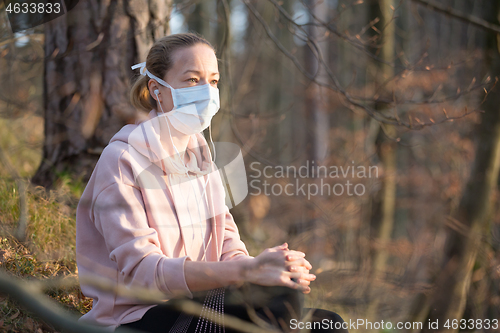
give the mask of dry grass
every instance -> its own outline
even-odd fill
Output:
[[[56,278],[73,278],[77,276],[75,256],[76,207],[84,185],[72,180],[69,175],[61,174],[54,189],[48,193],[44,188],[28,185],[25,195],[27,206],[27,218],[26,241],[21,243],[12,236],[17,228],[20,217],[20,193],[14,177],[4,165],[0,163],[0,268],[19,278],[26,280],[44,280]],[[41,160],[41,144],[43,140],[43,118],[28,114],[18,119],[0,119],[0,146],[12,166],[23,179],[28,179],[32,176]],[[0,332],[56,332],[51,326],[39,320],[19,306],[10,298],[5,295],[0,295]],[[77,284],[69,287],[51,288],[44,293],[58,302],[69,311],[79,314],[85,313],[91,309],[91,299],[85,298],[81,293]]]
[[[0,118],[0,146],[8,157],[13,166],[22,177],[28,177],[34,174],[42,158],[43,132],[43,125],[44,121],[42,117],[34,115],[29,112],[20,117],[12,119],[6,119]],[[0,162],[0,177],[5,177],[9,176],[3,166]]]
[[[76,277],[76,273],[72,266],[71,262],[67,262],[59,260],[41,260],[25,246],[21,244],[11,237],[5,237],[0,240],[0,267],[16,277],[26,280],[44,280],[58,278],[67,278]],[[56,332],[51,326],[39,320],[17,305],[11,298],[4,296],[0,296],[0,331],[5,332]],[[70,287],[51,288],[44,293],[64,306],[67,310],[76,314],[81,314],[90,310],[91,306],[91,299],[86,298],[82,295],[78,286],[74,285]]]

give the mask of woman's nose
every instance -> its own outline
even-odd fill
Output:
[[[200,85],[204,85],[210,82],[209,81],[207,78],[200,78],[199,82],[197,83]]]

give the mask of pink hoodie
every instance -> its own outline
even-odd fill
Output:
[[[187,285],[184,273],[184,260],[201,260],[204,253],[202,235],[205,231],[206,261],[222,261],[243,259],[251,257],[240,238],[237,227],[225,203],[225,193],[219,172],[212,172],[206,190],[206,197],[201,195],[207,176],[195,177],[194,189],[197,199],[206,198],[200,208],[188,202],[177,186],[172,186],[172,176],[183,178],[175,167],[153,167],[151,173],[161,186],[156,188],[149,186],[139,186],[134,173],[137,159],[131,156],[147,157],[153,166],[159,165],[157,156],[152,155],[159,143],[158,127],[151,127],[146,140],[129,140],[135,129],[144,129],[144,124],[125,125],[112,139],[102,154],[81,197],[77,210],[76,250],[79,278],[100,277],[128,287],[137,286],[161,293],[168,299],[175,295],[193,296]],[[154,304],[146,304],[108,292],[103,291],[82,282],[81,288],[84,295],[93,298],[93,309],[80,318],[86,322],[105,326],[113,329],[122,324],[139,320]],[[187,168],[204,172],[211,163],[206,141],[201,133],[190,136],[188,148],[191,158]],[[153,109],[149,115],[150,123],[156,115]],[[201,218],[201,222],[196,219],[193,224],[192,216]],[[210,215],[210,211],[219,213]]]

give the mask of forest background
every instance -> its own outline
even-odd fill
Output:
[[[26,310],[14,287],[52,299],[77,316],[89,310],[91,302],[78,290],[75,259],[75,209],[102,149],[121,127],[143,116],[128,103],[128,90],[138,74],[129,67],[144,60],[153,41],[169,33],[191,31],[200,33],[216,46],[220,72],[221,110],[213,119],[214,141],[236,142],[242,149],[250,190],[244,201],[231,210],[251,255],[287,241],[292,249],[305,251],[317,277],[305,306],[333,310],[349,321],[424,323],[405,330],[430,332],[429,322],[450,323],[449,331],[500,331],[493,323],[500,318],[500,211],[499,207],[500,131],[500,96],[496,84],[500,69],[500,1],[485,0],[227,0],[207,1],[137,0],[102,1],[82,0],[67,14],[42,25],[13,34],[4,6],[0,5],[0,289],[0,330],[10,332],[55,332],[59,324]],[[395,328],[359,328],[350,331],[401,331]],[[317,174],[318,166],[326,167],[328,174]],[[294,167],[297,173],[276,173]]]

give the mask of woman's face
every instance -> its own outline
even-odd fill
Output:
[[[219,79],[218,65],[216,56],[213,50],[205,44],[200,43],[195,45],[176,50],[172,55],[173,66],[162,79],[175,89],[188,87],[210,83],[212,86],[216,87]],[[160,102],[164,112],[169,112],[174,108],[170,88],[165,87],[153,79],[149,79],[148,85],[151,96],[156,100]],[[158,99],[154,93],[155,88],[159,90]],[[159,108],[158,112],[162,112]]]

